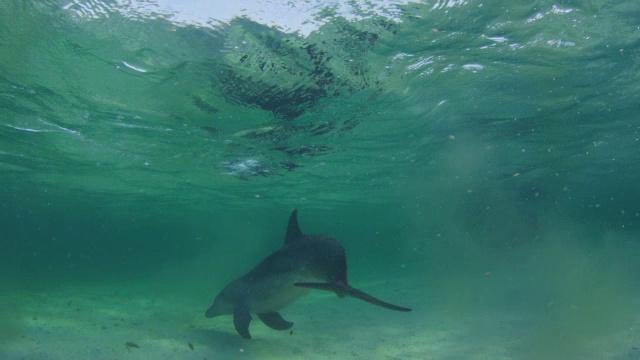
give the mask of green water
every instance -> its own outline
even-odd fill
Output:
[[[189,26],[158,15],[133,16],[114,3],[7,0],[0,3],[0,212],[1,278],[6,289],[22,294],[95,286],[150,288],[155,296],[192,306],[181,315],[199,320],[218,290],[281,245],[289,212],[298,207],[303,230],[338,237],[347,250],[353,284],[376,284],[376,294],[415,309],[409,317],[384,314],[383,321],[366,323],[368,331],[395,329],[384,336],[391,348],[406,349],[380,358],[639,359],[640,184],[640,5],[635,1],[433,1],[389,6],[387,14],[377,15],[350,3],[358,19],[342,17],[334,10],[317,8],[315,31],[296,33],[244,18]],[[3,346],[23,340],[33,311],[12,297],[3,304]],[[334,329],[305,318],[306,333],[339,345],[347,340]],[[444,350],[438,340],[425,340],[421,348],[412,348],[417,329],[431,335],[450,330]],[[302,315],[314,307],[335,306],[325,317],[342,316],[337,298],[322,304],[291,305]],[[214,322],[218,332],[202,331],[202,344],[224,332],[234,335],[228,319]],[[288,350],[270,349],[261,356],[301,357],[294,340],[287,339]],[[347,358],[366,353],[368,344],[352,343]],[[217,345],[199,345],[202,357],[212,357]],[[57,358],[29,351],[29,344],[22,346],[26,358]]]

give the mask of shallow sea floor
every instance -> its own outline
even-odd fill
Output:
[[[388,311],[351,298],[341,299],[329,293],[315,292],[282,311],[283,317],[295,323],[291,331],[270,330],[255,317],[250,327],[253,339],[248,341],[235,334],[231,316],[206,319],[203,312],[209,305],[208,299],[197,299],[170,289],[163,291],[144,283],[113,286],[88,284],[28,291],[13,291],[3,294],[3,306],[7,310],[1,359],[272,359],[293,358],[316,359],[337,358],[406,359],[640,359],[640,318],[637,313],[628,318],[616,315],[622,305],[606,299],[596,303],[596,309],[586,302],[566,303],[562,300],[533,299],[513,286],[530,276],[525,272],[515,275],[500,271],[493,273],[463,274],[436,281],[421,279],[398,281],[362,282],[356,286],[387,301],[414,307],[411,313]],[[607,323],[607,312],[613,313],[614,322]],[[629,306],[638,308],[637,298]]]

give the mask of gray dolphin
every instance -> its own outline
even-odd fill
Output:
[[[347,268],[345,251],[341,244],[333,238],[303,234],[298,225],[297,210],[293,210],[289,220],[284,246],[267,257],[248,273],[227,285],[217,296],[204,315],[209,318],[225,315],[233,315],[235,328],[239,335],[246,339],[251,339],[249,324],[252,319],[251,312],[255,313],[265,325],[276,330],[287,330],[294,324],[282,318],[278,311],[308,293],[310,288],[335,292],[340,297],[351,296],[381,307],[398,311],[411,311],[411,309],[387,303],[350,286],[347,280]]]

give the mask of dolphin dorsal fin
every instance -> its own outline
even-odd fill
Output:
[[[298,222],[297,215],[297,209],[294,209],[290,217],[287,229],[285,240],[285,245],[290,244],[298,239],[299,239],[305,236],[300,229]]]

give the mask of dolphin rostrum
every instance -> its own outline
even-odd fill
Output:
[[[306,235],[299,228],[297,217],[297,210],[293,210],[289,220],[284,246],[267,257],[259,264],[245,275],[231,282],[219,293],[205,315],[210,318],[222,315],[232,315],[236,331],[245,339],[250,339],[249,324],[252,319],[251,312],[255,313],[264,324],[275,330],[287,330],[294,324],[282,318],[278,311],[308,293],[309,289],[316,289],[334,292],[340,297],[351,296],[381,307],[398,311],[411,311],[411,309],[387,303],[352,287],[348,283],[346,257],[344,249],[338,241],[329,237]]]

